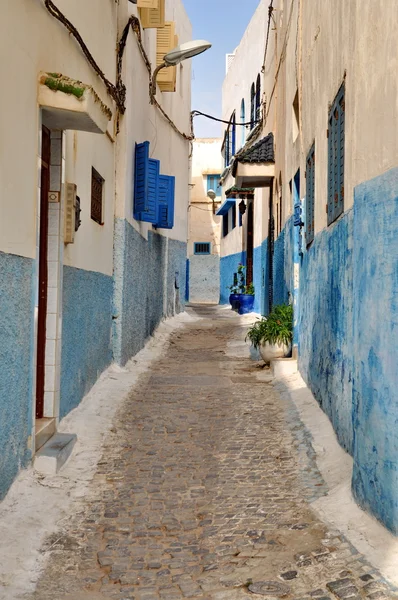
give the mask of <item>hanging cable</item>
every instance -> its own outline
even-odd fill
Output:
[[[269,41],[270,29],[271,21],[274,9],[273,4],[273,0],[271,0],[270,4],[268,8],[268,18],[267,33],[265,49],[263,64],[261,71],[263,74],[265,71],[266,62],[268,47]]]
[[[218,122],[228,124],[228,125],[232,123],[232,120],[227,121],[227,120],[220,119],[207,114],[200,111],[195,110],[191,112],[192,117],[201,116],[212,120]],[[255,125],[259,123],[259,121],[255,121],[253,122],[249,122],[243,123],[235,122],[236,125],[243,126],[250,126]]]

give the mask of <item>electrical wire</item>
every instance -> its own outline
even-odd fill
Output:
[[[210,119],[214,121],[223,123],[228,124],[232,124],[233,120],[229,120],[229,121],[217,118],[211,115],[209,115],[200,111],[195,110],[191,112],[192,117],[201,116]],[[244,123],[240,123],[235,121],[235,125],[244,126],[251,126],[256,125],[260,122],[258,121],[248,122]]]
[[[270,29],[271,21],[274,8],[273,5],[273,0],[271,0],[270,4],[268,8],[268,18],[267,33],[265,49],[263,64],[261,71],[263,74],[265,71],[266,62],[268,47],[269,41]]]

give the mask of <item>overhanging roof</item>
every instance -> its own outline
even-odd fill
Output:
[[[236,180],[236,185],[238,188],[263,187],[269,186],[274,176],[275,170],[274,137],[272,132],[265,137],[261,139],[252,146],[246,149],[235,157],[232,169],[232,174]]]
[[[218,216],[222,216],[228,213],[229,209],[236,204],[236,199],[234,198],[230,198],[225,201],[217,211],[216,214]]]

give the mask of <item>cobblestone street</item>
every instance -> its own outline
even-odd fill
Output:
[[[340,533],[319,520],[311,508],[311,502],[328,492],[316,465],[310,434],[301,423],[294,405],[277,394],[268,371],[252,360],[232,356],[231,342],[243,340],[247,327],[228,311],[213,308],[195,307],[188,310],[203,319],[188,324],[173,334],[167,351],[150,373],[143,375],[114,422],[89,492],[66,528],[50,537],[42,551],[48,551],[49,560],[32,600],[96,599],[177,600],[184,598],[240,599],[259,596],[270,598],[334,600],[391,598],[395,595],[378,573]]]

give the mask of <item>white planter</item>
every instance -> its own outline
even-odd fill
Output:
[[[280,358],[285,358],[289,356],[291,352],[291,344],[287,345],[275,344],[271,344],[266,341],[263,345],[262,343],[259,348],[260,354],[265,363],[270,363],[272,360]]]

